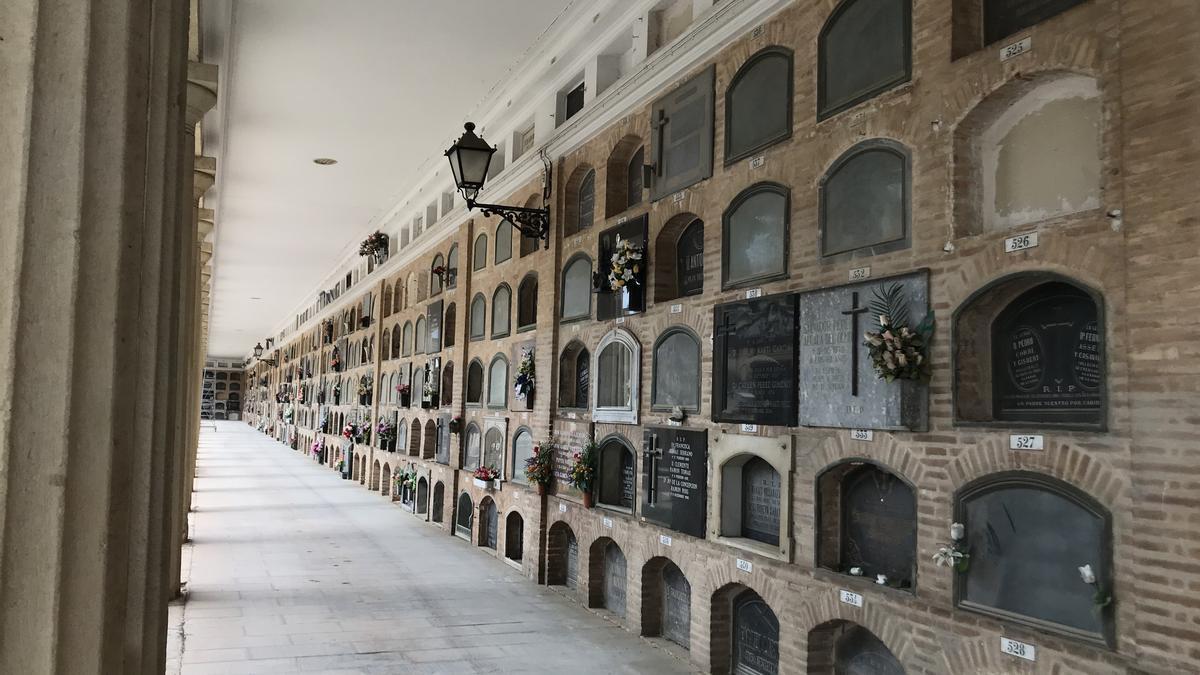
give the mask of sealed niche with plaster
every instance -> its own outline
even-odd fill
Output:
[[[977,234],[984,231],[998,231],[1101,207],[1101,102],[1096,81],[1088,76],[1061,74],[1014,82],[989,97],[967,116],[956,132],[956,217],[960,234]]]
[[[791,491],[793,464],[794,437],[788,435],[772,438],[721,433],[714,436],[710,443],[710,460],[716,471],[712,473],[712,500],[709,506],[710,540],[784,561],[790,561],[792,550],[791,523]]]

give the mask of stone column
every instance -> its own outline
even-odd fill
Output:
[[[178,205],[188,18],[187,2],[166,0],[116,4],[86,0],[6,0],[0,4],[0,67],[5,95],[0,97],[0,345],[0,577],[0,673],[155,673],[163,670],[166,628],[164,561],[171,447],[160,408],[182,397],[182,389],[167,376],[172,345],[163,338],[183,306],[161,293],[182,267],[174,230]]]

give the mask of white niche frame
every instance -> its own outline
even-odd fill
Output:
[[[594,379],[590,387],[592,418],[594,422],[638,424],[638,414],[640,403],[641,361],[641,345],[633,335],[624,329],[614,328],[603,337],[592,354],[592,371]],[[601,382],[600,359],[605,349],[613,343],[618,343],[629,349],[631,354],[630,385],[630,407],[600,407],[598,402]]]
[[[791,510],[795,437],[791,434],[774,437],[750,436],[717,432],[709,440],[709,476],[713,492],[708,508],[708,540],[784,562],[791,562],[795,539],[791,535]],[[741,469],[743,464],[752,457],[760,458],[770,464],[780,476],[779,544],[774,546],[749,538],[722,533],[741,529],[742,499]]]

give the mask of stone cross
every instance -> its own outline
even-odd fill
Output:
[[[652,505],[656,503],[657,491],[657,475],[662,454],[662,450],[658,448],[658,442],[657,434],[650,433],[648,436],[643,452],[644,459],[647,463],[648,478],[647,495],[647,503]]]
[[[859,307],[859,296],[858,292],[852,292],[852,306],[847,310],[840,312],[844,315],[848,315],[851,320],[851,343],[850,347],[851,357],[851,367],[850,371],[851,385],[851,395],[858,396],[858,368],[859,352],[857,343],[859,331],[858,322],[859,314],[869,311],[869,307]]]

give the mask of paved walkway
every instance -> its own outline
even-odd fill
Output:
[[[193,544],[185,552],[184,576],[190,590],[186,604],[172,606],[167,672],[223,674],[300,672],[349,673],[692,673],[687,664],[550,590],[530,582],[499,561],[413,517],[398,507],[237,422],[219,422],[201,432],[192,524]]]

